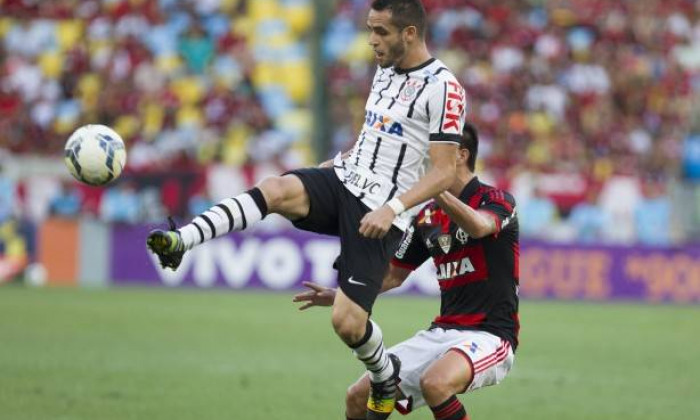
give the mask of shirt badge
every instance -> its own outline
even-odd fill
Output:
[[[469,236],[462,228],[458,228],[456,232],[456,238],[462,245],[466,244],[469,238]]]
[[[438,244],[445,254],[449,253],[449,251],[451,247],[451,235],[447,234],[443,234],[438,237]]]

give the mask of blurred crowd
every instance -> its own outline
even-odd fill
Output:
[[[430,22],[429,40],[433,54],[445,62],[461,80],[468,93],[470,119],[479,128],[481,136],[479,172],[482,178],[514,192],[519,203],[521,225],[525,236],[568,241],[669,243],[672,239],[670,190],[673,183],[700,167],[700,154],[696,150],[693,161],[684,160],[684,149],[694,146],[688,136],[694,128],[700,87],[700,2],[689,0],[620,0],[528,0],[424,0]],[[374,71],[363,28],[366,17],[366,1],[348,0],[342,1],[331,20],[325,50],[332,64],[328,72],[333,98],[333,116],[336,148],[347,148],[354,141],[353,134],[364,117],[362,106]]]
[[[28,166],[16,163],[16,157],[41,155],[59,161],[67,136],[80,125],[98,122],[112,127],[126,140],[129,160],[121,183],[111,188],[96,189],[46,176],[11,177],[3,173],[1,213],[40,220],[52,214],[65,216],[90,215],[114,222],[160,221],[165,214],[187,215],[213,200],[225,197],[233,189],[246,188],[265,175],[316,161],[310,147],[312,80],[307,38],[314,18],[312,0],[4,0],[0,2],[0,149],[5,166]]]
[[[68,135],[78,126],[93,121],[114,127],[125,139],[129,153],[126,172],[120,184],[100,190],[65,181],[0,179],[0,218],[23,214],[39,220],[50,214],[70,217],[87,214],[117,222],[160,221],[167,213],[196,214],[215,201],[248,187],[263,176],[324,159],[313,154],[311,138],[316,121],[311,110],[314,76],[310,47],[314,19],[313,0],[0,0],[0,142],[5,158],[32,155],[59,156]],[[452,69],[468,90],[470,120],[479,128],[481,141],[478,171],[482,178],[517,195],[523,236],[564,241],[666,244],[672,242],[673,186],[685,178],[700,177],[700,140],[690,135],[696,128],[700,79],[700,2],[689,0],[502,0],[423,0],[429,14],[431,51]],[[337,0],[326,25],[322,46],[327,72],[332,152],[350,148],[364,119],[364,103],[375,68],[365,29],[368,0]]]

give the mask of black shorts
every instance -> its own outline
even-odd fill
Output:
[[[287,173],[297,176],[303,183],[310,200],[310,212],[305,218],[293,221],[294,226],[303,230],[340,237],[341,252],[336,262],[338,273],[338,285],[345,294],[369,313],[379,292],[390,261],[402,237],[402,232],[394,225],[383,239],[367,239],[359,233],[360,221],[371,209],[344,187],[332,168],[306,168],[291,171]]]

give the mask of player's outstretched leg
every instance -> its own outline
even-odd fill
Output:
[[[171,223],[170,231],[155,230],[150,233],[147,239],[147,244],[150,250],[158,255],[162,266],[175,270],[179,265],[185,252],[202,243],[233,231],[241,231],[260,221],[269,213],[278,213],[291,219],[307,216],[309,209],[309,200],[303,185],[296,175],[284,175],[265,179],[257,187],[231,198],[225,199],[193,219],[190,223],[178,229]]]
[[[178,229],[185,249],[188,250],[199,244],[230,232],[243,230],[263,219],[268,214],[268,205],[261,189],[256,187],[235,197],[225,199],[193,219],[190,223]]]

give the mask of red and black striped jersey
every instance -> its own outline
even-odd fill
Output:
[[[483,330],[509,341],[515,350],[518,343],[519,321],[518,315],[519,249],[519,231],[514,199],[509,193],[481,183],[475,176],[464,188],[458,199],[473,208],[492,214],[496,222],[497,233],[478,239],[471,237],[451,220],[434,200],[423,207],[406,232],[392,262],[396,266],[414,270],[429,258],[435,263],[441,294],[441,312],[432,323],[434,327]]]

